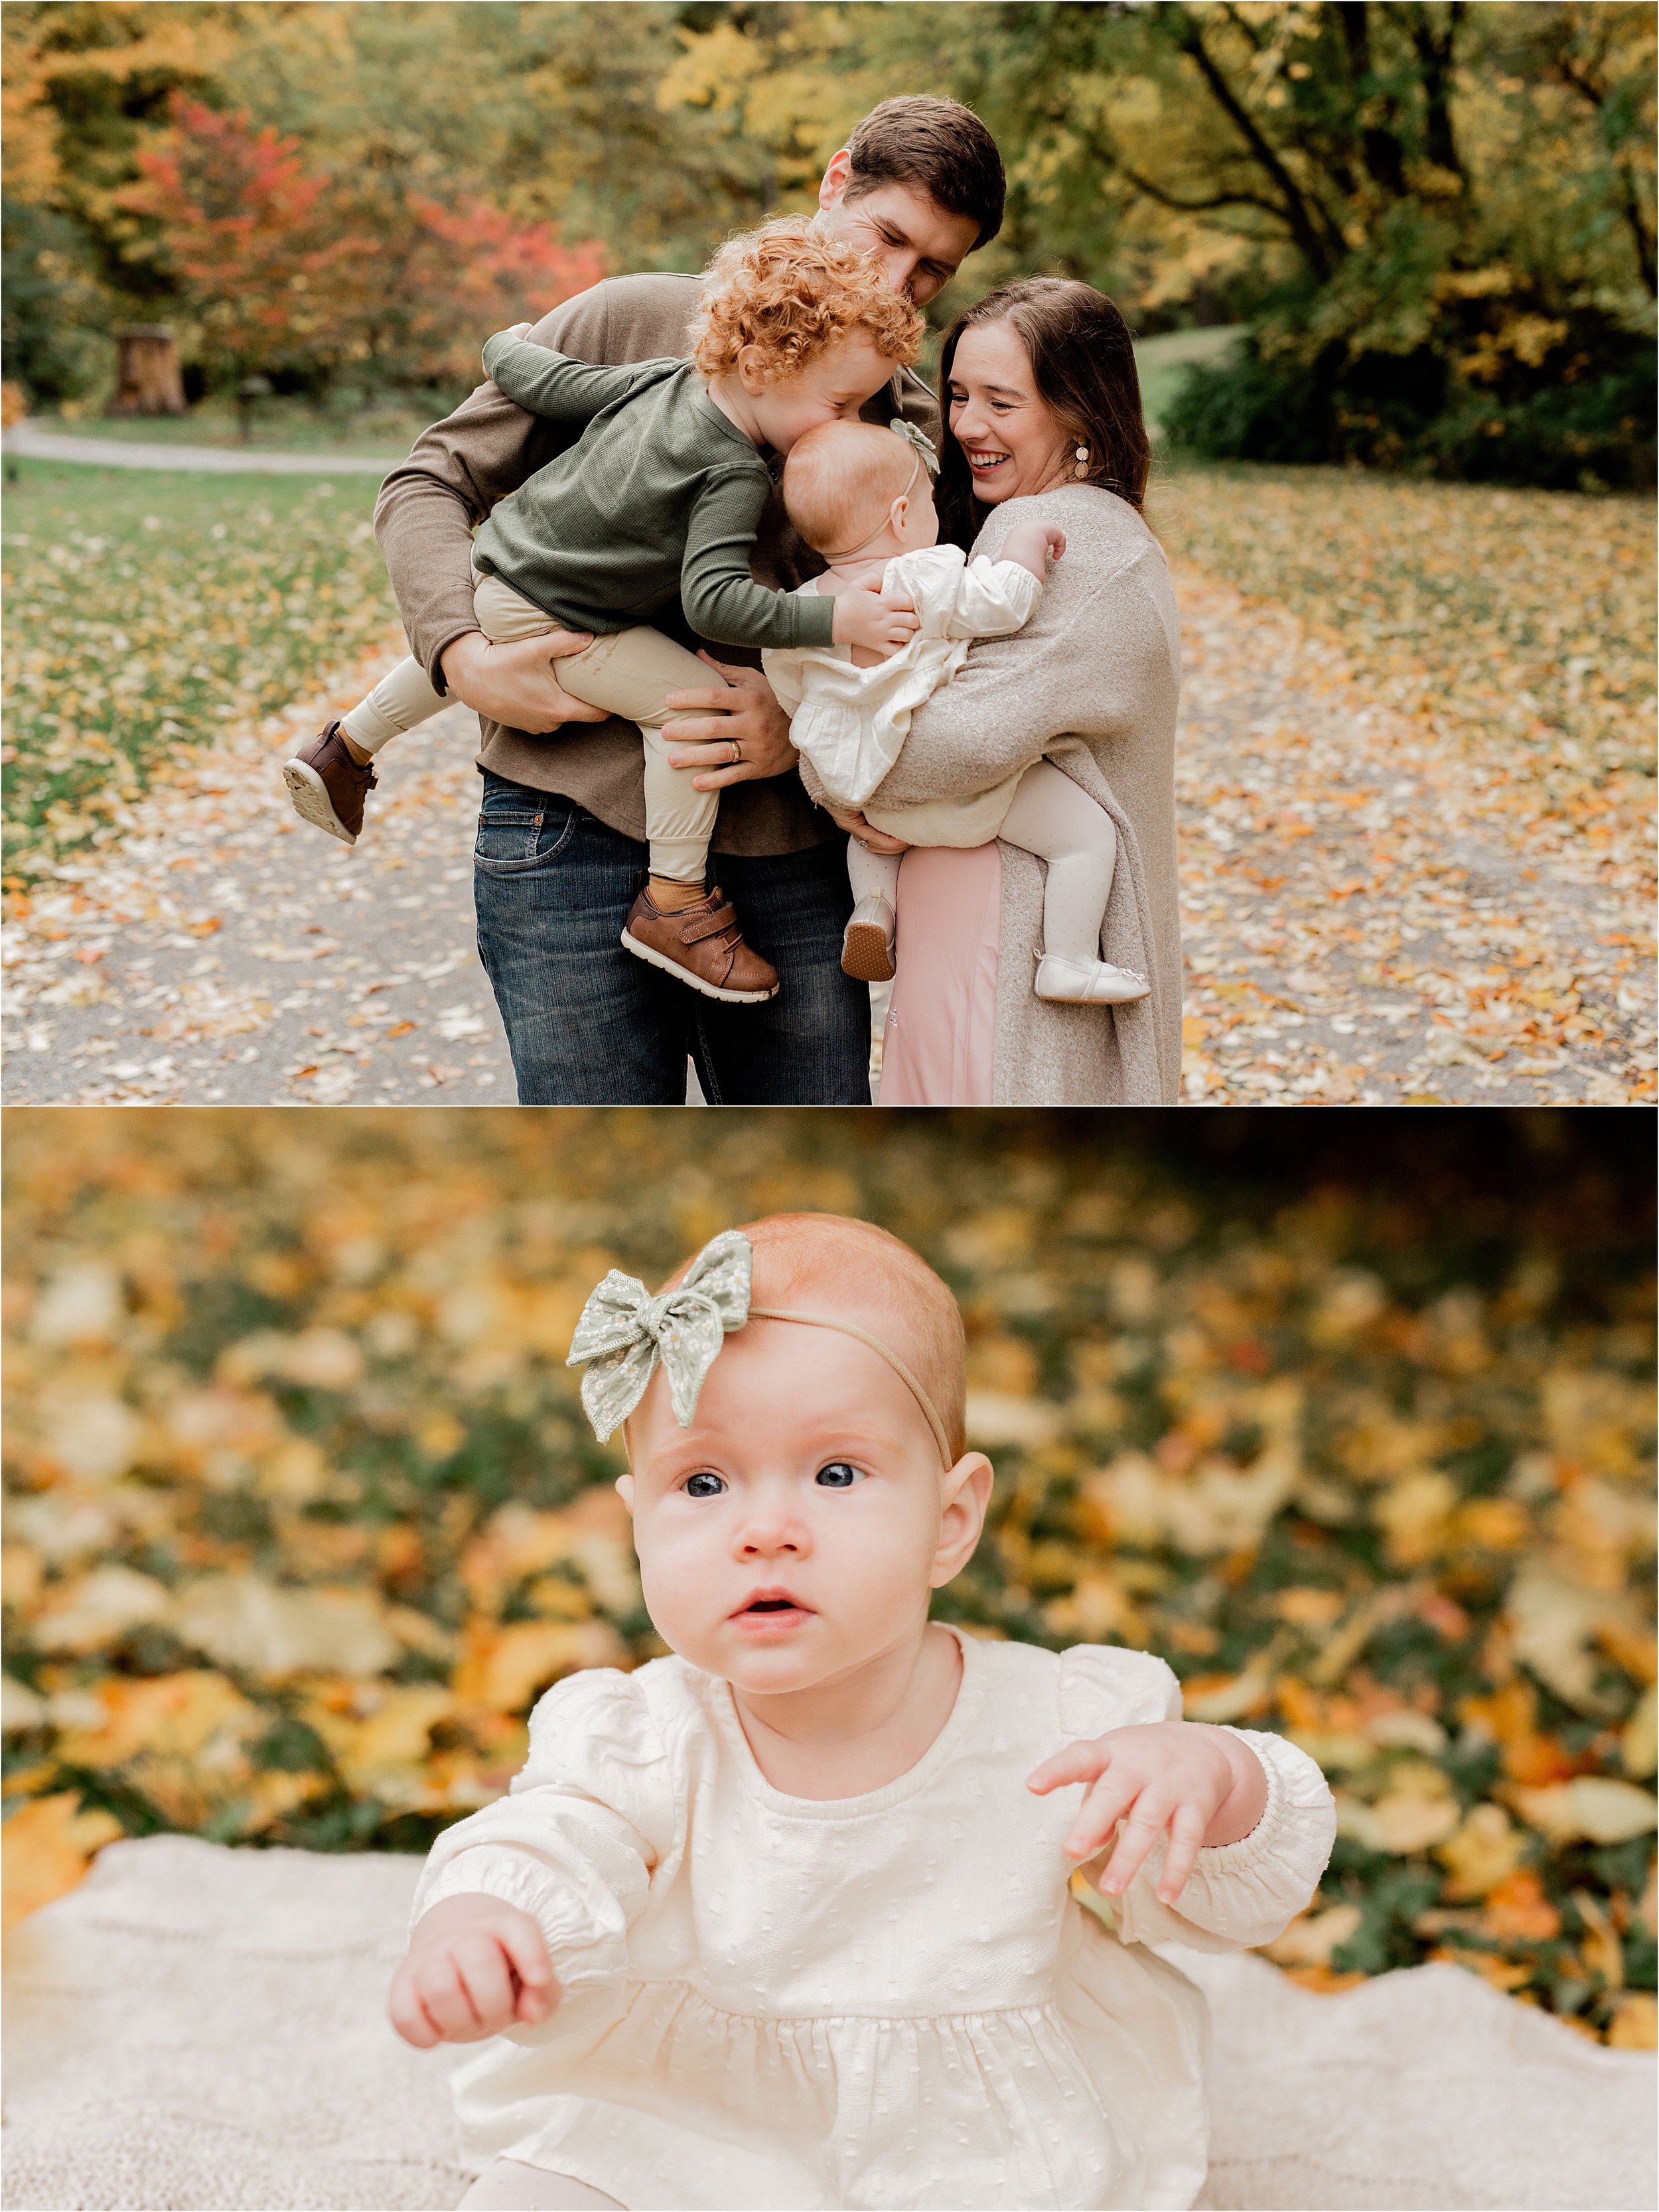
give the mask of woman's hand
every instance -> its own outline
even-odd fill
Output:
[[[1162,1833],[1171,1838],[1156,1893],[1168,1905],[1178,1899],[1201,1847],[1216,1847],[1241,1840],[1254,1830],[1266,1808],[1268,1787],[1261,1762],[1242,1740],[1218,1728],[1179,1721],[1122,1727],[1092,1741],[1074,1742],[1034,1771],[1027,1784],[1037,1795],[1080,1782],[1091,1784],[1065,1844],[1066,1855],[1082,1863],[1102,1850],[1122,1821],[1122,1830],[1097,1887],[1109,1897],[1122,1895]]]
[[[832,637],[836,643],[848,643],[886,655],[904,647],[920,626],[912,599],[902,592],[888,597],[875,581],[840,593],[835,599]]]
[[[768,679],[759,669],[720,664],[704,649],[697,656],[726,679],[720,686],[668,693],[667,703],[676,709],[676,719],[662,725],[661,735],[672,749],[668,757],[673,767],[696,769],[692,787],[706,791],[750,780],[764,780],[787,773],[796,765],[796,754],[789,738],[789,719],[777,701]]]
[[[591,635],[558,631],[513,643],[493,643],[477,630],[454,639],[440,658],[445,682],[453,696],[488,720],[532,734],[548,733],[571,721],[598,722],[608,719],[606,712],[564,692],[554,672],[557,659],[584,651],[593,641]]]
[[[483,2039],[515,2025],[531,2025],[547,2018],[561,1997],[540,1930],[529,1914],[486,1893],[470,1893],[443,1899],[422,1916],[413,1932],[408,1954],[393,1978],[387,2010],[398,2035],[417,2048],[428,2049],[442,2041],[465,2043]]]
[[[825,807],[837,825],[872,853],[886,855],[900,854],[912,848],[907,842],[875,829],[860,811]]]

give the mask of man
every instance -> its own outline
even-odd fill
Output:
[[[479,949],[506,1028],[522,1103],[681,1103],[688,1054],[709,1103],[868,1103],[868,993],[840,970],[842,934],[850,908],[843,834],[805,799],[784,717],[763,676],[731,647],[704,654],[724,682],[673,699],[684,715],[665,727],[675,765],[701,769],[700,786],[722,790],[712,872],[741,912],[749,943],[779,970],[781,991],[763,1006],[727,1006],[696,994],[623,950],[618,939],[645,875],[642,746],[636,728],[566,696],[556,681],[557,660],[590,641],[574,635],[493,645],[477,630],[472,608],[471,532],[493,507],[569,442],[568,431],[514,407],[486,383],[453,416],[427,431],[382,488],[375,523],[410,643],[434,682],[479,713],[484,784],[474,871]],[[884,102],[860,124],[823,173],[817,224],[875,254],[894,287],[924,305],[1001,225],[1005,177],[993,140],[971,112],[952,101],[909,97]],[[614,365],[684,354],[699,279],[665,272],[610,279],[550,313],[529,335],[575,357]],[[763,585],[791,589],[825,565],[793,535],[775,495],[763,516],[751,566]],[[904,370],[862,412],[877,422],[903,416],[939,438],[938,406],[918,377]]]

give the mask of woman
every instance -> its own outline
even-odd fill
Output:
[[[1034,618],[1016,635],[976,643],[957,679],[917,710],[901,759],[877,793],[880,807],[977,794],[1046,755],[1110,811],[1120,837],[1116,871],[1102,939],[1103,957],[1152,981],[1148,998],[1112,1008],[1045,1003],[1031,989],[1042,934],[1042,865],[1014,846],[908,851],[899,877],[898,972],[884,1039],[883,1104],[1160,1103],[1178,1097],[1181,976],[1174,807],[1174,744],[1180,667],[1178,623],[1166,563],[1142,514],[1150,459],[1129,331],[1110,301],[1083,283],[1042,277],[1003,287],[961,317],[944,343],[941,390],[946,429],[939,497],[944,537],[993,557],[1016,520],[1053,520],[1067,540]],[[843,824],[877,850],[903,849],[851,815]]]

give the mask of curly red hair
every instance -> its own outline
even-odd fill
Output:
[[[690,331],[696,367],[708,378],[730,374],[744,348],[756,348],[764,383],[781,381],[799,374],[812,360],[854,332],[866,333],[880,354],[896,364],[913,364],[921,351],[924,320],[905,296],[890,290],[875,266],[847,241],[815,234],[804,216],[775,221],[726,242],[706,269],[698,310]]]

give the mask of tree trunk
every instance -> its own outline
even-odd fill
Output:
[[[118,331],[118,387],[109,407],[111,414],[149,416],[185,414],[186,407],[173,331],[169,325],[153,325],[134,326]]]

